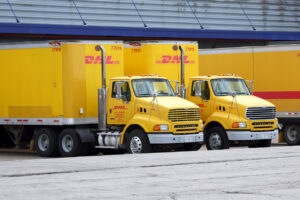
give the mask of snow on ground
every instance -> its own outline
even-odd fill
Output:
[[[131,154],[83,157],[4,161],[0,162],[0,199],[20,199],[24,200],[45,199],[81,199],[155,199],[201,199],[222,200],[226,199],[241,200],[251,199],[260,200],[269,199],[300,200],[300,146],[293,147],[279,147],[248,149],[234,149],[218,151],[175,152],[132,155]]]

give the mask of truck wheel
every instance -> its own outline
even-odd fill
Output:
[[[71,128],[66,128],[68,129],[64,129],[60,134],[58,140],[58,148],[61,155],[61,156],[66,157],[72,157],[81,155],[83,153],[80,151],[84,151],[84,153],[85,153],[83,144],[82,144],[78,135],[75,131],[75,130]]]
[[[128,153],[150,153],[152,150],[151,146],[149,142],[148,138],[144,132],[145,131],[139,130],[141,129],[137,129],[132,131],[131,131],[128,136],[126,142],[126,148]]]
[[[284,139],[287,143],[289,145],[295,145],[300,144],[300,127],[298,125],[290,124],[292,125],[288,125],[284,128],[283,133]]]
[[[184,151],[196,151],[200,149],[202,145],[201,143],[185,143],[187,144],[183,144],[183,147]]]
[[[226,133],[223,129],[224,128],[218,127],[213,127],[215,128],[211,128],[208,132],[208,135],[206,141],[206,146],[208,150],[214,150],[225,149],[229,149],[229,142]]]
[[[57,140],[58,134],[55,130],[48,128],[40,128],[35,135],[34,140],[35,144],[35,148],[38,154],[43,157],[49,157],[56,156],[58,155]]]

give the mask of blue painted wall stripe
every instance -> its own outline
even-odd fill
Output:
[[[137,37],[141,38],[145,37],[149,38],[190,39],[235,39],[258,40],[300,40],[300,32],[280,32],[250,31],[218,30],[183,29],[151,28],[118,27],[107,27],[93,26],[59,25],[30,24],[20,24],[4,23],[0,23],[0,34],[22,34],[45,35],[73,36],[102,37]]]

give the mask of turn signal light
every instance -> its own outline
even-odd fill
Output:
[[[235,122],[232,124],[232,128],[246,128],[247,126],[248,125],[244,122]]]
[[[153,127],[153,131],[168,131],[169,129],[168,130],[168,125],[156,125],[154,126]]]

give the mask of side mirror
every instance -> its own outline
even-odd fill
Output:
[[[201,79],[200,81],[196,81],[195,84],[195,96],[197,97],[201,97],[202,95],[201,90],[201,86],[203,81]]]
[[[116,92],[116,99],[119,100],[124,98],[122,94],[122,82],[116,82],[116,87],[117,91]]]

